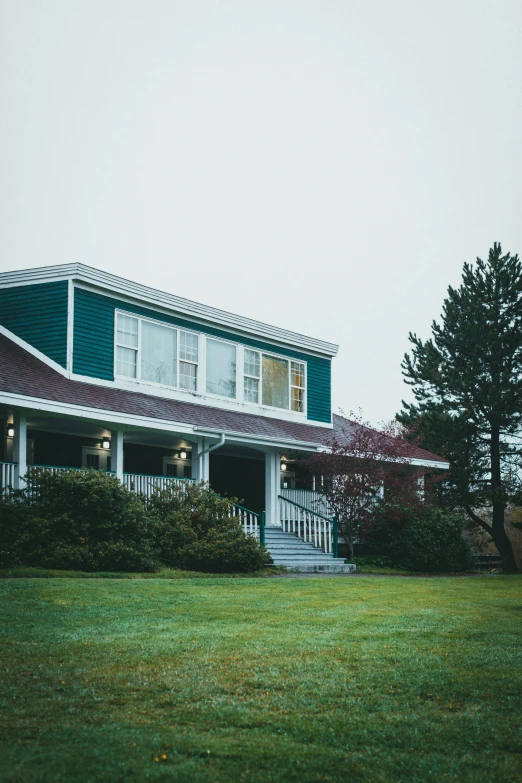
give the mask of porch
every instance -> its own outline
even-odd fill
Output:
[[[86,421],[78,418],[50,416],[39,411],[4,411],[3,428],[4,434],[2,460],[0,464],[0,492],[6,492],[26,486],[38,471],[72,471],[87,468],[103,471],[116,476],[128,489],[148,498],[156,491],[173,485],[182,486],[198,481],[207,481],[214,490],[224,496],[237,498],[232,514],[239,519],[246,534],[253,535],[265,543],[265,529],[276,529],[331,556],[337,553],[337,537],[334,520],[318,504],[318,493],[295,488],[299,454],[288,451],[284,454],[274,446],[239,443],[222,435],[190,437],[188,433],[176,433],[150,428],[112,428],[109,423]]]
[[[264,511],[267,526],[281,526],[283,514],[279,496],[295,485],[297,457],[303,454],[282,453],[276,446],[231,437],[224,434],[199,434],[194,427],[179,428],[178,432],[157,427],[115,426],[112,422],[88,419],[82,416],[58,415],[36,410],[0,409],[1,444],[0,455],[0,492],[21,487],[36,469],[56,471],[89,468],[113,473],[129,489],[149,498],[155,490],[194,481],[206,481],[220,495],[237,498],[240,506],[258,516]],[[303,501],[303,491],[296,500]]]

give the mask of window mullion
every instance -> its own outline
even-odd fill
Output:
[[[136,380],[141,380],[141,346],[142,330],[141,325],[142,321],[141,318],[138,318],[138,344],[136,352]]]
[[[240,404],[244,402],[245,367],[245,359],[244,346],[240,344],[237,344],[236,349],[236,398]]]

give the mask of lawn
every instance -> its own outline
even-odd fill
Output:
[[[0,773],[1,782],[70,781],[163,781],[171,783],[366,782],[394,781],[519,782],[522,778],[522,618],[520,577],[488,576],[455,578],[223,579],[0,579],[2,701]]]

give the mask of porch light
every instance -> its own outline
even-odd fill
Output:
[[[13,426],[9,426],[7,430],[7,436],[11,438],[13,438],[15,433],[14,427]]]
[[[285,462],[282,462],[280,466],[281,471],[285,471],[287,470],[287,466]]]
[[[104,438],[102,441],[102,448],[105,449],[110,449],[111,445],[111,443],[109,439],[108,438]]]
[[[187,459],[187,452],[185,450],[181,450],[179,455],[180,457],[180,459]]]

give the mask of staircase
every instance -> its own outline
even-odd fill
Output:
[[[331,554],[327,554],[321,549],[303,541],[294,534],[285,532],[282,527],[265,527],[265,545],[271,556],[275,566],[282,566],[306,573],[316,573],[320,572],[331,573],[353,573],[356,569],[354,564],[346,564],[342,558],[336,558]]]

